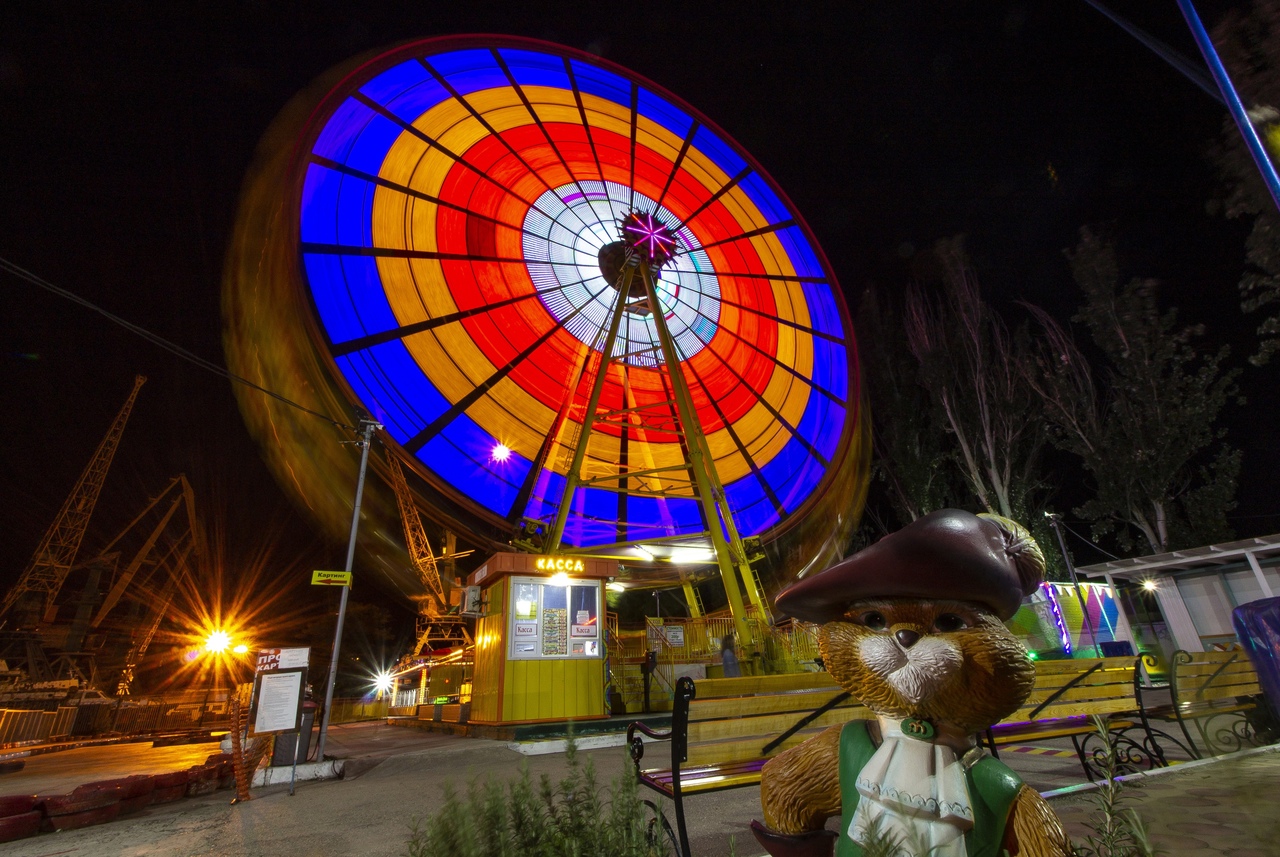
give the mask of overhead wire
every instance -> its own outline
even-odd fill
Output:
[[[43,289],[90,310],[169,353],[234,383],[239,384],[262,393],[284,404],[325,421],[339,428],[355,432],[357,428],[299,403],[243,377],[231,372],[223,366],[198,355],[193,352],[111,312],[81,296],[57,285],[3,257],[0,257],[0,269]]]

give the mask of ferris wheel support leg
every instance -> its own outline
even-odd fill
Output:
[[[634,271],[632,267],[624,272],[625,279],[617,294],[617,302],[614,307],[609,329],[599,356],[599,367],[594,377],[591,392],[576,444],[571,465],[566,475],[564,489],[557,508],[557,514],[545,542],[545,553],[552,554],[559,550],[574,492],[581,481],[581,470],[604,384],[612,358],[613,349],[626,307],[625,299]],[[571,388],[569,396],[574,395]]]
[[[752,590],[750,570],[746,565],[746,554],[736,529],[702,429],[681,366],[680,355],[661,311],[654,311],[652,317],[668,372],[681,426],[688,448],[689,462],[728,600],[738,642],[744,646],[756,642],[747,622],[742,590],[738,577],[741,570],[743,584]],[[649,305],[655,308],[661,307],[653,277],[647,266],[642,263],[639,268]]]

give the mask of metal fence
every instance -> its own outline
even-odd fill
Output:
[[[356,722],[383,719],[390,715],[391,701],[388,697],[381,700],[371,700],[363,698],[334,698],[330,724]]]
[[[11,747],[29,744],[124,735],[133,736],[172,734],[203,730],[230,728],[226,689],[209,689],[140,697],[124,697],[117,699],[85,698],[60,703],[56,701],[22,702],[21,707],[0,708],[0,746]]]

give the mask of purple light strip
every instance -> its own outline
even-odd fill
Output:
[[[1054,587],[1048,582],[1042,582],[1041,586],[1044,590],[1054,618],[1055,623],[1059,631],[1061,643],[1066,654],[1071,656],[1072,652],[1071,637],[1064,620]]]

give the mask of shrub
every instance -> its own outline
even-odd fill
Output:
[[[557,784],[545,773],[535,785],[525,761],[518,777],[504,788],[501,783],[472,781],[463,799],[450,784],[444,788],[444,802],[432,817],[414,822],[408,853],[412,857],[656,857],[664,852],[650,840],[649,832],[657,827],[647,826],[634,778],[626,768],[610,786],[608,800],[603,802],[592,761],[580,762],[572,735],[565,753],[569,771]]]
[[[1094,715],[1093,720],[1105,748],[1101,761],[1105,777],[1097,791],[1090,796],[1096,807],[1094,816],[1088,826],[1093,832],[1082,842],[1075,843],[1076,857],[1154,857],[1157,853],[1150,839],[1144,823],[1134,808],[1124,805],[1130,796],[1125,794],[1126,786],[1118,781],[1117,759],[1105,718]]]

